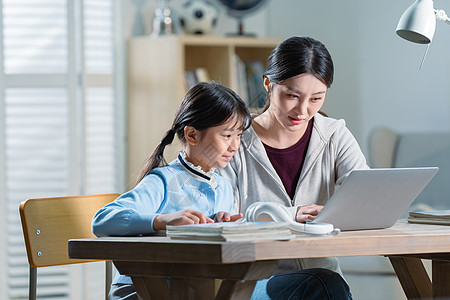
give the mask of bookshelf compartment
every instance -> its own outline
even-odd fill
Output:
[[[241,60],[246,61],[261,61],[266,67],[267,60],[273,48],[274,47],[270,48],[248,47],[236,47],[235,53]]]
[[[159,143],[165,131],[169,129],[177,107],[186,92],[187,87],[185,80],[186,71],[194,71],[200,68],[205,69],[211,79],[231,88],[235,91],[246,101],[245,94],[240,89],[236,66],[237,57],[243,61],[259,61],[265,66],[269,54],[280,41],[279,39],[264,39],[244,37],[228,37],[175,35],[156,38],[144,37],[136,37],[129,40],[128,49],[128,77],[127,164],[127,176],[131,179],[139,172],[145,160]],[[166,161],[170,161],[175,158],[179,147],[178,142],[175,145],[168,147],[165,152]],[[264,92],[262,85],[260,91]]]
[[[192,71],[198,68],[202,68],[206,69],[209,75],[210,79],[220,82],[226,86],[230,86],[230,80],[229,67],[230,61],[229,48],[224,46],[192,46],[186,45],[185,50],[184,56],[185,66],[185,70],[189,70]]]

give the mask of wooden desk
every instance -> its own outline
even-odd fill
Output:
[[[216,299],[245,299],[251,295],[256,280],[269,277],[277,265],[277,260],[281,259],[338,256],[380,255],[388,256],[408,298],[450,297],[450,227],[434,225],[411,224],[400,222],[391,228],[382,230],[374,230],[341,232],[338,236],[311,236],[303,235],[289,241],[259,241],[234,243],[172,240],[166,237],[110,237],[90,239],[77,239],[69,241],[69,257],[74,258],[105,259],[112,260],[120,273],[131,276],[137,291],[145,299],[150,299],[157,294],[157,299],[186,299],[195,298],[212,299],[214,291],[214,278],[223,279]],[[432,284],[420,259],[432,259]],[[169,290],[164,277],[171,277]]]

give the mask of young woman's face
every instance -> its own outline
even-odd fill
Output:
[[[236,118],[230,118],[228,121],[221,125],[214,127],[212,127],[202,131],[197,131],[197,142],[195,145],[189,144],[190,150],[189,148],[188,158],[190,162],[201,167],[203,171],[207,172],[212,168],[225,168],[233,156],[238,149],[242,132],[240,128],[241,124]]]
[[[289,131],[296,131],[307,127],[308,122],[321,108],[324,102],[327,90],[327,86],[313,75],[308,73],[304,73],[290,78],[272,86],[270,102],[269,112],[278,122],[282,127]]]

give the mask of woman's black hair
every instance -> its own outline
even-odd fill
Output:
[[[222,125],[230,119],[236,117],[241,129],[245,130],[251,125],[251,117],[248,108],[239,96],[232,90],[216,82],[201,82],[192,87],[186,94],[182,100],[176,112],[172,126],[164,135],[161,141],[152,154],[147,160],[142,170],[137,182],[141,181],[153,169],[167,164],[163,154],[165,147],[173,142],[176,134],[183,144],[185,143],[184,128],[187,126],[191,126],[200,131],[204,130],[208,128]]]
[[[308,73],[316,77],[328,87],[330,87],[333,81],[334,71],[334,65],[330,54],[326,48],[321,42],[309,37],[303,37],[293,36],[279,43],[271,53],[268,59],[267,66],[264,75],[269,79],[271,83],[279,83],[290,78],[301,74]],[[266,103],[263,109],[264,112],[270,105],[270,96],[268,95]]]

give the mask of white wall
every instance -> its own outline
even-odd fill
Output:
[[[367,59],[363,61],[360,68],[362,77],[361,86],[363,93],[363,108],[364,120],[362,124],[366,133],[376,126],[387,125],[401,132],[422,131],[450,131],[450,125],[450,26],[440,21],[437,23],[435,35],[422,68],[419,72],[420,63],[425,52],[426,46],[412,43],[399,38],[394,32],[399,18],[412,1],[390,1],[382,0],[383,5],[376,6],[370,1],[367,8],[376,15],[382,16],[383,21],[378,28],[373,24],[376,20],[373,16],[370,21],[363,24],[366,32],[360,45],[360,52],[364,54]],[[435,1],[435,7],[450,12],[450,2],[441,0]]]
[[[348,0],[344,1],[329,1],[324,0],[306,1],[284,0],[285,6],[281,7],[279,1],[271,1],[270,6],[270,35],[279,36],[287,36],[295,34],[309,35],[322,41],[329,49],[336,65],[335,82],[329,93],[325,110],[332,116],[345,118],[349,127],[359,141],[365,152],[368,134],[375,126],[388,126],[401,132],[412,131],[450,131],[450,55],[450,26],[442,22],[437,23],[435,36],[422,69],[418,70],[423,55],[425,51],[425,46],[408,42],[399,38],[395,33],[398,20],[405,9],[412,4],[412,0],[391,1],[387,0],[371,1]],[[450,12],[450,2],[441,0],[435,0],[435,7]]]
[[[367,1],[350,0],[342,1],[320,0],[309,1],[287,0],[272,0],[262,10],[245,19],[245,30],[262,36],[285,38],[294,35],[307,35],[322,41],[332,54],[335,64],[335,81],[329,91],[324,109],[331,116],[345,119],[348,126],[360,143],[363,150],[367,154],[367,137],[373,128],[379,126],[388,126],[400,132],[427,131],[450,131],[450,26],[438,20],[435,35],[423,67],[419,72],[419,66],[426,46],[408,42],[398,37],[395,33],[398,20],[405,9],[412,4],[413,0],[389,0]],[[218,27],[212,34],[219,35],[236,30],[236,21],[227,16],[221,5]],[[157,1],[142,0],[145,4],[143,11],[147,32],[151,32],[151,22]],[[135,8],[129,0],[125,10],[125,35],[132,36],[132,22]],[[442,0],[435,0],[435,7],[446,10],[450,15],[450,2]],[[169,2],[174,8],[179,8],[184,1],[173,0]]]
[[[323,110],[332,117],[344,118],[355,136],[359,137],[363,136],[362,123],[361,82],[359,63],[362,57],[358,47],[361,38],[360,17],[359,12],[360,1],[325,1],[321,0],[305,1],[287,0],[285,6],[280,6],[278,1],[271,1],[269,8],[269,18],[271,23],[269,35],[274,36],[279,36],[284,38],[295,35],[310,36],[324,43],[332,55],[335,66],[335,77],[333,85],[328,92],[325,105]]]

